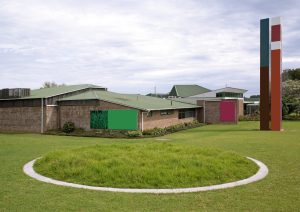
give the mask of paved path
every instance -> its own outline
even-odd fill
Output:
[[[251,183],[262,179],[267,176],[268,172],[267,166],[261,162],[252,158],[246,157],[256,163],[260,167],[257,173],[249,178],[233,182],[216,185],[200,187],[187,188],[165,189],[136,189],[122,188],[100,187],[83,185],[65,182],[56,180],[43,176],[39,174],[34,171],[33,166],[35,162],[38,158],[31,161],[24,165],[23,169],[24,173],[31,177],[40,181],[57,185],[85,189],[103,191],[117,192],[134,193],[183,193],[196,192],[214,190],[221,189],[230,188]]]

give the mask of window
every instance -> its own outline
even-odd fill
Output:
[[[174,111],[172,110],[162,110],[161,112],[160,110],[160,114],[163,116],[166,115],[170,115],[174,113]]]
[[[187,109],[183,110],[179,110],[179,114],[178,118],[181,119],[193,117],[195,117],[195,109]]]
[[[243,96],[243,94],[241,93],[237,93],[223,92],[219,92],[221,93],[217,93],[216,96],[217,97],[227,97],[242,98]]]

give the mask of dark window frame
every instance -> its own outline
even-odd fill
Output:
[[[196,110],[194,109],[182,109],[184,110],[179,110],[178,113],[178,119],[193,118],[197,117],[196,116]]]

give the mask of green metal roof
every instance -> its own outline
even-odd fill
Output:
[[[197,105],[197,99],[187,98],[168,98],[171,100],[184,103],[192,104]]]
[[[86,100],[101,100],[134,108],[148,111],[157,110],[177,109],[192,108],[196,108],[200,107],[194,104],[185,103],[164,99],[153,97],[136,94],[123,94],[105,91],[97,90],[91,90],[80,94],[64,98],[58,101],[63,101]]]
[[[99,89],[106,89],[106,88],[99,86],[88,84],[81,84],[77,85],[59,86],[58,87],[44,88],[33,90],[32,89],[29,96],[21,98],[19,99],[31,99],[42,98],[46,98],[59,95],[76,91],[90,88]]]
[[[170,96],[186,97],[193,96],[198,94],[205,93],[210,91],[212,91],[208,89],[198,85],[174,85],[170,93]]]

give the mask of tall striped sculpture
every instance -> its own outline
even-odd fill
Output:
[[[270,18],[260,20],[260,130],[266,130],[281,131],[282,114],[282,110],[281,83],[282,58],[281,43],[282,39],[281,26],[281,17]]]

